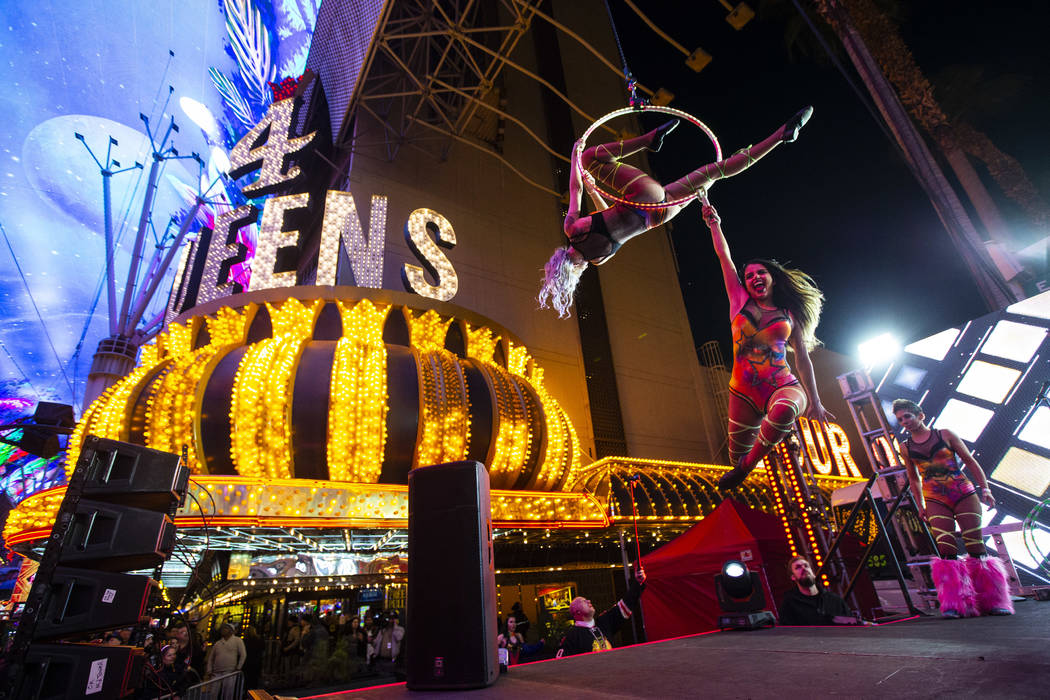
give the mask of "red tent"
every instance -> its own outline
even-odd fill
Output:
[[[775,612],[779,600],[774,600],[771,590],[781,593],[790,585],[786,567],[790,554],[783,526],[779,518],[727,499],[694,527],[642,559],[648,580],[642,603],[647,640],[652,641],[716,629],[720,611],[715,592],[714,577],[729,558],[743,561],[753,571],[759,572],[766,598],[766,608]]]

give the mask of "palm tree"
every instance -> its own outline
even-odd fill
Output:
[[[898,25],[871,0],[813,0],[817,11],[838,36],[897,140],[972,272],[986,302],[993,309],[1026,296],[1017,279],[1022,269],[1012,257],[1013,240],[995,204],[967,156],[982,161],[1005,194],[1018,203],[1038,227],[1050,220],[1050,212],[1018,162],[995,147],[989,138],[961,118],[961,113],[950,120],[934,95],[933,86],[925,76],[901,37]],[[991,238],[990,245],[981,239],[953,190],[916,131],[909,115],[930,137],[952,169]]]

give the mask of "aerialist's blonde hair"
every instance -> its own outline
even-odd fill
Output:
[[[555,308],[560,318],[569,318],[569,310],[573,303],[575,291],[581,276],[588,264],[579,253],[569,246],[557,248],[544,267],[544,279],[537,298],[540,308]]]

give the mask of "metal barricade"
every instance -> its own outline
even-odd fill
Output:
[[[239,671],[233,671],[215,676],[199,684],[190,687],[183,696],[184,700],[242,700],[245,694],[245,682],[243,673]]]

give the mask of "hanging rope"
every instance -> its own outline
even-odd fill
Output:
[[[615,41],[620,57],[627,88],[630,94],[629,104],[632,108],[639,109],[648,104],[648,99],[638,96],[637,91],[638,84],[630,70],[627,61],[618,32],[609,1],[610,0],[604,0],[605,5]]]

